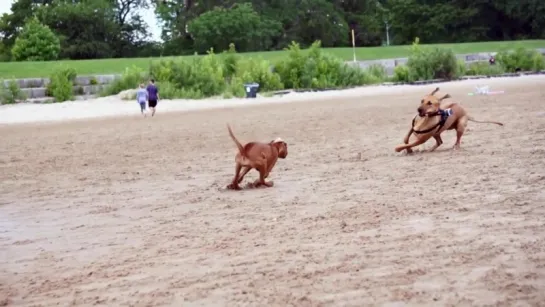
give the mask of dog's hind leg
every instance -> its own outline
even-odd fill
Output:
[[[239,174],[241,170],[242,166],[240,163],[236,163],[235,175],[232,181],[232,183],[227,186],[228,189],[239,190],[241,189],[238,183]]]
[[[440,135],[435,135],[433,136],[436,141],[436,143],[433,147],[428,150],[428,152],[432,152],[438,148],[439,146],[443,144],[442,137],[441,139]]]
[[[238,183],[240,184],[244,178],[244,176],[253,168],[246,166],[245,165],[244,169],[240,175],[239,174]]]
[[[459,117],[458,122],[456,128],[456,134],[457,138],[455,143],[453,149],[460,149],[461,139],[462,135],[463,135],[467,126],[468,120],[469,118],[466,116],[464,116],[460,118]]]

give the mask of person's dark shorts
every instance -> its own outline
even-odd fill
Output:
[[[151,108],[155,108],[157,105],[157,100],[155,99],[152,100],[151,98],[149,101],[148,99],[148,106]]]

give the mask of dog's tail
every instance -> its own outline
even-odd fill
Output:
[[[229,124],[227,124],[227,126],[230,136],[235,143],[240,153],[243,157],[245,156],[244,149],[243,145],[240,143],[234,135],[231,128]]]
[[[494,121],[481,121],[475,120],[473,117],[469,116],[468,115],[468,120],[473,122],[480,123],[488,123],[495,124],[501,126],[503,126],[503,123]]]

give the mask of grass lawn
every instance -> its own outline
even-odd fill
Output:
[[[86,60],[71,61],[71,60],[62,61],[40,62],[12,62],[0,63],[0,79],[19,78],[48,77],[53,70],[62,65],[69,66],[76,69],[77,73],[81,75],[114,74],[123,72],[125,68],[134,65],[144,68],[148,67],[150,62],[161,58],[122,58],[120,59]],[[437,47],[450,48],[457,54],[480,52],[495,52],[519,47],[534,48],[545,48],[545,40],[528,40],[524,41],[483,42],[475,43],[443,44],[427,45]],[[368,60],[407,57],[410,46],[390,46],[388,47],[364,47],[356,49],[356,56],[357,60]],[[259,56],[274,63],[286,55],[286,51],[271,51],[269,52],[261,52],[245,53],[249,56]],[[352,48],[327,48],[326,51],[345,60],[353,60]]]

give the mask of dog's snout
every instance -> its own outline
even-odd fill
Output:
[[[421,107],[418,107],[417,110],[417,112],[421,113],[423,111]]]

